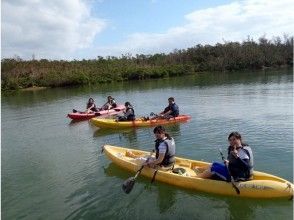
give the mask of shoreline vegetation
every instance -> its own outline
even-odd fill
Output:
[[[244,42],[225,42],[222,44],[218,43],[214,46],[208,45],[197,45],[188,49],[176,50],[168,54],[163,53],[150,55],[137,54],[134,56],[127,54],[117,57],[112,56],[104,57],[99,56],[95,59],[87,60],[74,60],[72,61],[39,59],[41,60],[23,60],[18,57],[13,59],[2,59],[1,64],[2,75],[1,80],[1,90],[5,91],[22,89],[33,90],[46,87],[58,87],[116,82],[123,81],[151,79],[186,75],[204,72],[214,72],[218,71],[222,72],[244,70],[259,70],[263,69],[289,66],[293,67],[293,36],[284,35],[282,40],[281,37],[275,37],[271,40],[267,39],[263,36],[256,42],[248,37]]]

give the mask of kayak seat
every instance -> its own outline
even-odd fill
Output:
[[[182,175],[186,173],[186,170],[183,168],[177,167],[179,168],[174,168],[172,171],[172,172],[177,174]]]

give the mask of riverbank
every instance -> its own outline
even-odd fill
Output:
[[[181,76],[205,72],[213,72],[218,71],[223,72],[245,70],[259,70],[271,68],[289,67],[293,67],[293,37],[284,37],[284,42],[278,37],[271,41],[261,37],[258,42],[248,39],[242,43],[236,42],[225,42],[224,44],[208,45],[197,45],[194,47],[182,50],[175,50],[170,54],[138,55],[123,55],[120,57],[96,57],[98,59],[75,61],[51,61],[46,59],[25,61],[18,59],[3,59],[1,65],[2,70],[1,89],[2,91],[23,89],[33,87],[60,87],[78,85],[88,85],[124,81]]]

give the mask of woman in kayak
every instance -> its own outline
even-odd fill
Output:
[[[127,108],[123,111],[124,115],[125,116],[119,116],[117,120],[118,121],[134,121],[135,119],[135,113],[133,107],[130,103],[131,102],[126,102],[125,104],[125,108]]]
[[[179,114],[179,108],[177,104],[176,105],[175,101],[173,97],[170,97],[168,100],[169,105],[161,112],[159,113],[160,114],[151,119],[160,118],[164,118],[168,119],[173,117],[177,117]]]
[[[98,110],[96,107],[95,103],[93,99],[94,98],[89,98],[88,102],[86,106],[86,111],[84,112],[88,113],[97,112]]]
[[[203,172],[197,175],[197,177],[204,178],[215,178],[228,181],[231,181],[231,177],[236,181],[244,181],[252,179],[253,169],[253,154],[251,148],[246,144],[242,142],[241,135],[237,132],[233,132],[228,136],[228,140],[230,144],[228,148],[228,155],[227,160],[224,160],[224,163],[215,162],[207,169]]]
[[[167,169],[168,169],[172,168],[175,162],[175,142],[173,138],[167,133],[166,134],[165,130],[163,126],[156,126],[153,131],[155,135],[156,138],[155,143],[155,153],[156,153],[155,157],[150,157],[141,165],[145,165],[153,168],[160,167]],[[132,153],[133,152],[127,151],[126,155],[130,157],[136,158],[137,156]]]
[[[107,110],[117,107],[117,105],[114,98],[110,96],[107,97],[107,101],[101,108],[101,109],[106,110]]]

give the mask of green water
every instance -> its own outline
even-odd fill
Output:
[[[255,160],[255,169],[271,173],[293,182],[293,79],[292,69],[266,72],[221,73],[211,73],[185,77],[151,81],[123,83],[91,87],[63,88],[2,94],[2,171],[2,219],[183,219],[293,219],[292,201],[274,200],[258,200],[221,196],[185,190],[161,183],[149,184],[150,180],[140,177],[130,195],[124,194],[121,188],[122,182],[131,175],[111,163],[104,155],[100,155],[100,147],[106,143],[138,149],[149,150],[153,148],[154,140],[151,127],[132,130],[99,130],[86,122],[72,123],[65,115],[74,108],[81,109],[89,97],[93,97],[98,104],[103,104],[107,95],[112,95],[119,102],[129,101],[134,105],[137,115],[147,116],[151,112],[160,112],[167,104],[167,97],[174,96],[181,112],[193,116],[190,122],[166,127],[167,131],[174,137],[177,145],[177,155],[198,160],[211,161],[221,160],[217,149],[221,146],[224,151],[227,145],[227,136],[232,131],[239,131],[245,140],[253,149]]]

